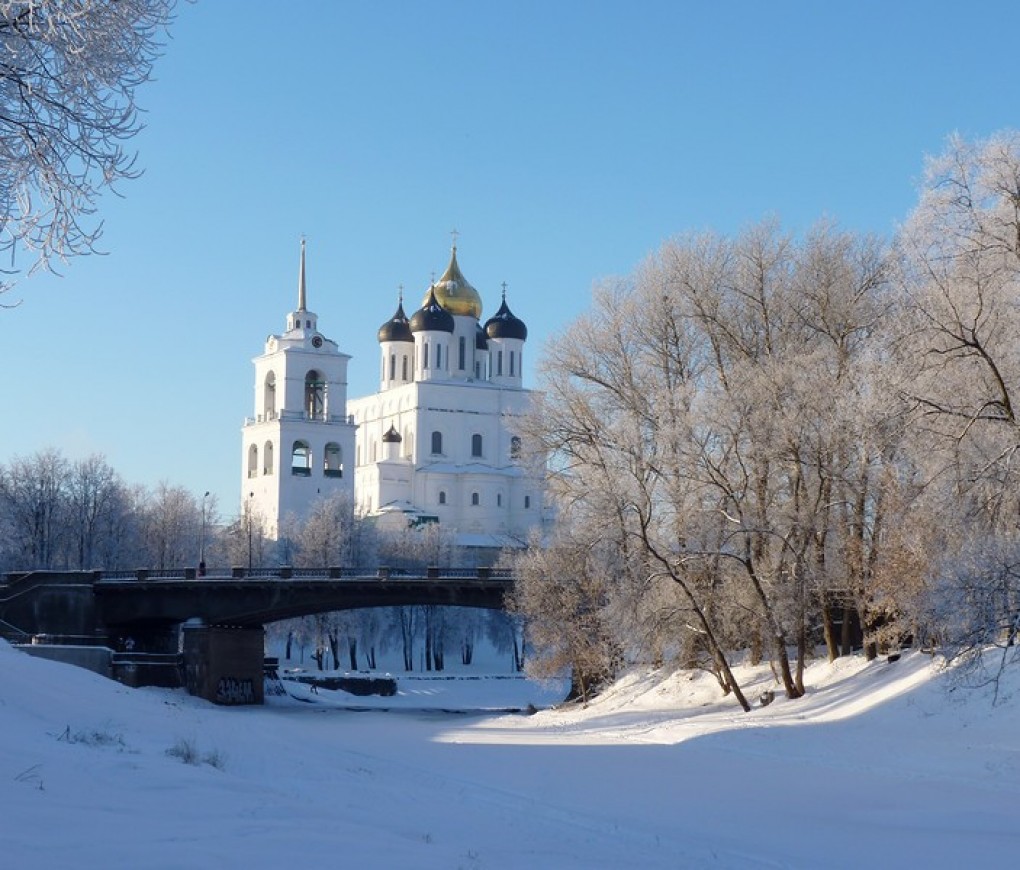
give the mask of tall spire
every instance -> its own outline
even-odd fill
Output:
[[[298,290],[298,311],[306,311],[306,289],[305,266],[305,240],[302,236],[301,243]]]

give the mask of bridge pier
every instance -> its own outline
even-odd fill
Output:
[[[194,625],[186,624],[182,628],[185,683],[189,693],[215,703],[226,705],[264,704],[264,627],[233,627]]]

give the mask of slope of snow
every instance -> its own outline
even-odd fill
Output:
[[[634,672],[589,706],[540,711],[535,715],[457,715],[424,709],[486,708],[547,703],[559,688],[502,680],[400,680],[401,692],[383,711],[360,711],[366,699],[290,686],[303,699],[281,698],[262,708],[219,708],[178,691],[128,689],[79,669],[29,657],[0,642],[0,853],[5,867],[271,868],[307,863],[364,868],[569,868],[992,866],[1020,850],[1020,681],[1012,674],[1005,698],[994,708],[985,694],[951,692],[918,653],[892,664],[851,659],[809,668],[809,696],[742,713],[707,676]],[[752,698],[772,682],[766,671],[744,674]]]

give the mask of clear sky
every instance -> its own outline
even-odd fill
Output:
[[[1018,108],[1020,5],[1015,0],[787,2],[567,2],[436,0],[428,2],[204,0],[182,6],[154,81],[140,92],[148,127],[135,141],[145,175],[101,200],[107,256],[76,260],[55,276],[24,278],[6,300],[23,299],[18,308],[0,311],[0,462],[53,445],[72,458],[100,451],[128,482],[154,485],[161,480],[216,494],[223,517],[236,513],[240,496],[241,423],[253,410],[254,358],[296,302],[299,238],[308,237],[308,302],[323,332],[351,354],[350,396],[374,392],[378,375],[377,327],[392,315],[401,283],[411,311],[448,261],[451,229],[457,228],[459,265],[483,297],[486,318],[495,312],[504,280],[511,309],[529,325],[527,385],[544,342],[586,309],[594,282],[630,272],[670,235],[708,228],[730,233],[772,214],[798,232],[826,215],[850,229],[889,234],[912,208],[925,154],[940,152],[950,132],[978,138],[1020,123]]]

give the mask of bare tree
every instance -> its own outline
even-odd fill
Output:
[[[103,532],[112,527],[115,521],[115,514],[122,505],[123,484],[114,470],[102,455],[94,455],[71,463],[68,481],[68,527],[73,540],[73,564],[80,569],[90,569],[96,566],[97,555],[100,550]]]
[[[63,260],[95,251],[102,225],[91,221],[100,192],[120,180],[136,176],[135,157],[124,146],[141,128],[136,100],[137,87],[147,81],[161,46],[160,39],[171,17],[176,0],[3,0],[0,4],[0,251],[8,252],[15,272],[18,247],[35,252],[34,267],[48,267],[54,257]]]
[[[27,569],[44,569],[56,567],[63,548],[63,535],[68,506],[68,462],[57,450],[50,448],[28,457],[15,457],[5,466],[0,466],[0,509],[8,524],[12,550],[11,560],[17,567]]]

